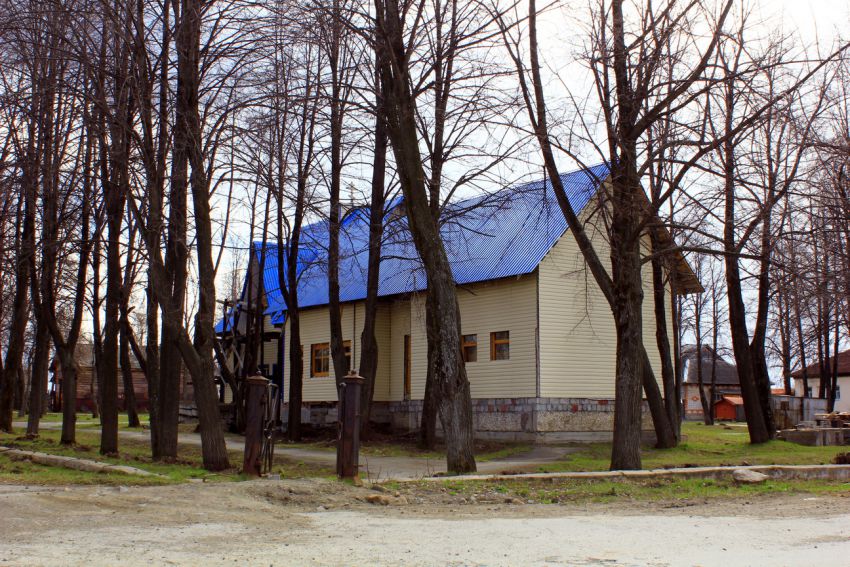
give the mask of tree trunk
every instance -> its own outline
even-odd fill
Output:
[[[426,383],[423,398],[423,405],[420,426],[418,448],[425,450],[434,450],[437,445],[437,428],[438,402],[435,391],[434,384],[434,379],[431,374],[431,369],[427,368]]]
[[[671,448],[676,446],[678,442],[675,430],[667,418],[665,403],[652,370],[646,349],[641,344],[641,357],[642,367],[641,380],[643,391],[646,397],[653,423],[653,427],[656,435],[656,448]]]
[[[382,83],[384,87],[388,136],[392,143],[400,184],[404,195],[408,222],[415,246],[425,269],[427,281],[426,322],[428,345],[428,368],[436,394],[447,450],[447,470],[459,473],[475,471],[471,394],[464,364],[460,354],[460,315],[452,272],[439,230],[439,224],[431,212],[417,133],[415,114],[415,100],[410,89],[403,25],[403,16],[394,0],[378,7],[378,28],[384,35],[379,38]]]
[[[677,414],[679,417],[679,423],[675,426],[680,433],[681,431],[681,424],[684,419],[683,387],[683,366],[680,343],[681,341],[681,300],[676,294],[675,289],[671,289],[671,299],[673,334],[673,344],[675,379],[675,392],[677,408]]]
[[[791,323],[790,306],[788,302],[788,296],[789,290],[786,282],[783,289],[778,293],[779,306],[778,310],[779,316],[778,326],[780,334],[780,355],[782,366],[783,388],[786,395],[793,395],[791,371],[792,373]]]
[[[716,421],[715,404],[717,400],[717,382],[716,384],[719,334],[718,324],[719,316],[718,311],[717,286],[713,284],[712,289],[712,350],[711,373],[710,380],[711,384],[710,389],[710,399],[709,412],[712,425]]]
[[[178,345],[183,323],[188,271],[187,222],[189,167],[190,152],[193,144],[202,144],[201,138],[194,138],[187,121],[192,101],[192,85],[197,79],[193,76],[199,70],[194,67],[195,63],[190,61],[193,39],[189,37],[193,20],[201,15],[187,13],[186,9],[196,9],[192,0],[182,0],[174,5],[176,27],[175,42],[178,63],[171,172],[169,215],[166,245],[165,267],[168,279],[169,293],[167,308],[163,307],[160,343],[158,401],[156,416],[158,420],[155,459],[172,460],[177,457],[178,430],[181,374],[182,364]],[[170,325],[168,320],[178,321],[182,326]]]
[[[610,234],[615,327],[617,335],[614,426],[611,465],[611,470],[641,469],[640,445],[641,431],[641,387],[645,369],[643,357],[645,353],[642,335],[642,312],[643,290],[641,274],[640,239],[636,237],[638,217],[633,213],[641,207],[637,201],[639,185],[631,164],[635,154],[632,149],[624,152],[621,162],[612,169],[612,220]]]
[[[181,328],[174,329],[166,321],[172,318],[183,317],[182,308],[175,308],[163,309],[160,349],[159,354],[160,369],[159,374],[159,383],[157,389],[158,406],[154,414],[157,421],[156,434],[156,442],[152,445],[154,460],[172,461],[177,458],[180,386],[182,363],[180,352],[177,345],[178,339],[175,334],[180,332]]]
[[[628,204],[614,202],[620,209],[615,215],[617,219],[624,219],[627,224],[616,229],[620,232],[616,236],[611,232],[611,262],[619,262],[624,253],[630,256],[638,250],[638,262],[631,258],[625,260],[629,265],[613,266],[621,272],[613,280],[599,256],[585,228],[576,215],[565,190],[557,166],[547,124],[547,113],[540,68],[536,24],[536,0],[529,0],[529,45],[533,94],[533,99],[524,83],[525,71],[521,62],[517,62],[524,93],[529,95],[527,107],[556,199],[585,262],[610,307],[618,335],[631,343],[621,350],[618,345],[618,379],[617,396],[621,392],[630,398],[614,404],[638,404],[615,418],[615,427],[621,428],[621,434],[615,434],[619,446],[616,467],[640,465],[640,384],[644,386],[652,413],[653,422],[660,446],[675,446],[676,437],[659,394],[653,393],[658,390],[643,342],[634,343],[636,332],[639,337],[642,330],[630,328],[640,316],[639,307],[636,312],[634,302],[642,303],[642,289],[633,289],[635,274],[627,274],[627,270],[636,269],[640,281],[639,241],[641,235],[635,230],[638,221],[629,217],[642,208],[638,206],[627,212],[621,210],[634,200],[634,187],[639,187],[636,174],[632,172],[631,187],[619,193],[628,198]],[[619,69],[624,66],[625,49],[623,39],[622,2],[613,2],[615,36],[618,36],[617,55]],[[634,169],[634,142],[627,155],[612,158],[619,172],[628,172],[627,167]],[[635,355],[634,349],[639,349],[640,376],[619,376],[620,370],[626,371],[635,361],[619,358]],[[617,85],[627,89],[627,78],[621,68],[617,78]],[[624,95],[620,112],[634,112],[625,108],[629,97]],[[623,148],[628,148],[628,136],[622,136]],[[624,306],[631,312],[620,315],[619,309]],[[629,427],[637,427],[637,430],[624,435]],[[629,130],[628,124],[623,123],[622,130]],[[634,393],[635,381],[638,387],[636,397]],[[618,176],[612,169],[612,180]]]
[[[287,314],[289,325],[289,361],[290,373],[289,396],[289,406],[287,424],[288,439],[293,442],[301,441],[301,416],[303,381],[303,355],[300,332],[300,317],[297,308],[293,310],[292,304],[289,304]]]
[[[758,388],[755,381],[746,324],[746,315],[745,308],[741,294],[741,287],[737,259],[727,255],[726,262],[727,296],[729,304],[730,331],[732,338],[733,348],[742,395],[744,403],[751,443],[764,443],[770,439],[762,411]]]
[[[661,258],[657,256],[662,250],[656,233],[653,229],[650,233],[653,255],[651,260],[652,274],[653,296],[657,345],[661,362],[662,378],[665,408],[669,422],[678,438],[680,421],[678,410],[673,362],[667,325],[667,321],[664,278]]]
[[[47,390],[48,368],[51,357],[50,352],[51,343],[50,338],[50,332],[44,319],[40,317],[36,321],[35,348],[31,373],[31,386],[29,398],[29,408],[27,428],[27,437],[38,437],[40,420],[44,410],[44,395]]]
[[[154,294],[153,286],[149,281],[146,291],[146,320],[145,373],[148,386],[149,404],[149,416],[151,451],[153,458],[161,454],[159,447],[159,429],[160,425],[159,414],[159,400],[160,370],[159,355],[160,351],[158,338],[159,334],[159,320],[158,316],[159,306]]]
[[[108,235],[107,248],[107,278],[104,319],[105,320],[102,359],[98,369],[101,401],[100,408],[102,429],[100,447],[101,454],[114,454],[118,452],[118,340],[120,331],[119,318],[119,308],[122,283],[121,246],[123,210],[123,198],[115,193],[119,190],[116,186],[107,190],[106,201]]]
[[[27,163],[24,164],[22,181],[24,205],[21,219],[19,214],[18,224],[23,226],[20,236],[16,236],[16,249],[15,290],[10,327],[8,331],[7,345],[2,372],[0,372],[0,431],[13,432],[13,414],[14,388],[22,363],[29,309],[28,297],[30,272],[33,259],[35,220],[35,179],[34,164],[30,163],[34,158],[34,138],[31,134],[28,141]]]
[[[294,443],[300,441],[302,432],[301,413],[303,394],[303,380],[304,368],[303,349],[301,344],[300,317],[298,294],[298,272],[297,265],[300,247],[301,226],[303,219],[306,197],[306,172],[302,171],[299,177],[294,215],[287,254],[284,253],[283,220],[278,217],[278,258],[279,266],[286,265],[286,273],[279,273],[279,285],[285,299],[287,310],[287,321],[289,325],[289,364],[290,372],[289,395],[289,408],[287,420],[287,438]]]
[[[90,397],[92,405],[92,418],[100,419],[102,368],[102,343],[101,306],[102,301],[100,297],[101,279],[100,273],[102,238],[102,226],[99,226],[98,232],[93,235],[94,245],[93,243],[92,266],[93,276],[91,313],[92,319],[92,338],[93,374],[90,384]]]
[[[827,411],[831,413],[835,411],[835,407],[836,395],[838,391],[838,360],[840,340],[840,322],[838,319],[838,313],[836,313],[835,329],[834,334],[832,359],[830,364],[828,364],[828,375],[830,383]]]
[[[769,207],[765,213],[765,217],[762,228],[760,270],[758,276],[758,287],[757,310],[753,335],[750,344],[750,350],[753,367],[753,374],[759,394],[759,401],[769,439],[773,439],[776,435],[776,429],[771,402],[771,384],[767,365],[765,349],[769,312],[771,290],[770,277],[770,267],[772,255],[772,237],[770,216],[773,210]],[[768,198],[768,202],[773,202],[774,192],[772,186]]]
[[[16,377],[15,385],[13,386],[14,396],[13,408],[17,410],[18,417],[23,417],[27,412],[27,401],[26,396],[28,396],[27,385],[27,379],[23,370],[23,368],[21,368]],[[4,371],[0,368],[0,377]]]
[[[736,201],[735,188],[735,151],[731,136],[723,143],[724,189],[724,232],[723,236],[725,271],[729,309],[729,322],[733,348],[751,443],[766,443],[770,438],[762,409],[759,391],[753,371],[753,366],[746,320],[746,310],[742,295],[742,289],[735,238],[735,205]],[[734,96],[732,80],[727,78],[726,93],[725,132],[731,132],[734,107]]]
[[[77,375],[77,368],[74,358],[74,352],[66,346],[57,348],[57,363],[61,365],[62,379],[62,412],[63,416],[60,443],[67,445],[72,445],[76,443],[75,433],[76,419]]]
[[[130,354],[128,331],[129,323],[121,324],[119,357],[124,389],[124,404],[128,417],[128,427],[135,428],[141,427],[140,421],[137,409],[137,403],[134,389],[133,378],[133,371]]]
[[[714,402],[713,391],[710,401],[706,398],[704,377],[702,364],[703,360],[702,353],[703,349],[701,337],[698,334],[697,343],[697,356],[696,360],[697,366],[698,385],[701,405],[703,412],[703,420],[705,425],[713,425],[712,407]]]
[[[461,473],[475,471],[471,394],[463,360],[460,355],[460,316],[453,279],[445,257],[445,271],[428,278],[428,293],[426,301],[426,324],[428,339],[428,364],[434,378],[433,384],[437,395],[438,411],[446,442],[447,456],[447,471]]]
[[[382,107],[382,97],[378,91],[376,103],[375,139],[371,188],[371,197],[369,235],[369,250],[367,274],[367,294],[365,302],[365,317],[363,330],[361,336],[361,348],[359,374],[365,379],[361,391],[361,440],[369,436],[371,410],[374,393],[374,386],[379,354],[375,331],[378,308],[378,297],[380,282],[380,268],[384,222],[386,158],[387,148],[387,136]]]
[[[342,165],[342,145],[343,101],[341,96],[340,57],[340,39],[343,23],[341,19],[339,0],[332,0],[331,37],[329,38],[328,61],[331,83],[331,96],[328,102],[330,109],[330,162],[329,214],[328,285],[329,301],[328,305],[330,324],[330,351],[337,390],[342,383],[343,376],[348,372],[342,330],[342,311],[340,303],[340,285],[339,276],[340,248],[339,244],[341,224],[340,196]]]
[[[191,184],[195,225],[198,272],[198,306],[196,315],[194,349],[189,345],[187,335],[181,342],[181,353],[188,366],[191,361],[193,384],[199,419],[204,467],[208,470],[222,470],[229,467],[229,463],[214,377],[213,344],[215,340],[215,270],[212,255],[213,242],[210,209],[210,195],[201,147],[202,129],[199,107],[199,89],[200,77],[198,72],[201,28],[201,5],[199,0],[183,0],[182,19],[178,28],[177,40],[178,68],[178,99],[176,107],[177,129],[185,128],[188,155],[191,163]]]

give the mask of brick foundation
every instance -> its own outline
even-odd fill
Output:
[[[556,443],[576,441],[605,441],[611,439],[613,429],[614,401],[610,399],[564,398],[495,398],[495,399],[473,399],[473,415],[476,437],[482,439],[506,440]],[[379,423],[389,423],[393,429],[400,432],[418,429],[423,405],[422,400],[389,402],[374,402],[372,412],[372,420]],[[336,421],[336,404],[317,404],[306,404],[302,411],[302,420],[317,425],[333,425]],[[646,440],[654,438],[648,407],[644,403],[642,426]]]

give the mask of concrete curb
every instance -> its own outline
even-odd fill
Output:
[[[376,483],[392,482],[427,482],[493,480],[548,480],[561,479],[584,480],[634,480],[688,478],[729,479],[735,470],[748,470],[765,474],[776,480],[824,480],[845,481],[850,480],[850,465],[752,465],[750,466],[728,466],[675,468],[667,469],[608,471],[538,473],[479,475],[469,475],[426,477],[415,479],[390,479]]]
[[[165,478],[164,476],[133,467],[122,465],[116,465],[85,459],[14,449],[8,447],[0,446],[0,454],[19,460],[28,460],[40,464],[96,473],[118,473],[132,476]]]

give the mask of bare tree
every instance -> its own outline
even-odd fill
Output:
[[[376,3],[376,42],[388,132],[403,195],[410,231],[427,276],[426,323],[428,346],[428,378],[433,394],[426,391],[425,403],[435,399],[446,440],[448,470],[467,473],[476,469],[473,451],[473,432],[470,390],[464,363],[460,354],[460,316],[451,268],[440,233],[439,219],[434,210],[439,211],[440,201],[434,202],[433,187],[427,184],[417,128],[416,96],[410,60],[416,44],[418,22],[427,15],[422,5],[410,12],[398,1]],[[456,3],[450,1],[448,11],[456,9]]]

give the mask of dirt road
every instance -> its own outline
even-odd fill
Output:
[[[376,492],[331,481],[303,480],[121,488],[104,487],[34,488],[0,485],[0,565],[581,565],[806,565],[845,564],[850,554],[850,512],[847,497],[770,496],[753,502],[716,501],[678,509],[674,503],[619,503],[600,505],[456,505],[418,500],[406,505],[377,506],[364,501]]]
[[[392,479],[415,479],[446,472],[446,462],[444,458],[432,459],[410,456],[373,456],[361,451],[360,458],[360,473],[362,478],[374,481]],[[563,459],[568,454],[575,451],[574,447],[538,445],[525,452],[498,459],[477,462],[477,471],[482,474],[497,474],[505,472],[532,472],[538,470],[541,465]],[[286,456],[294,460],[314,464],[335,467],[336,455],[334,451],[286,446],[277,446],[275,450],[276,454]],[[121,429],[118,434],[123,438],[148,441],[150,437],[149,431],[129,430]],[[226,440],[228,450],[241,451],[244,447],[244,437],[228,434]],[[199,446],[202,442],[198,433],[179,432],[179,442]],[[61,429],[61,423],[45,422],[40,426],[45,429]],[[25,428],[27,423],[15,423],[16,427]]]

